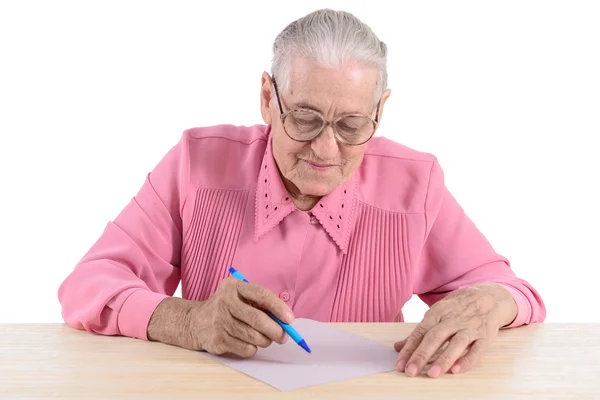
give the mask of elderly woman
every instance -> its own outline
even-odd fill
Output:
[[[545,320],[545,306],[535,289],[513,273],[506,258],[496,253],[444,185],[443,171],[435,157],[375,135],[391,90],[386,88],[386,46],[366,25],[349,13],[322,9],[293,22],[280,33],[273,45],[272,75],[262,73],[260,103],[265,125],[247,126],[224,125],[189,129],[149,174],[139,192],[108,227],[60,287],[58,294],[65,321],[73,327],[104,335],[123,335],[217,354],[234,353],[247,358],[273,342],[283,343],[289,338],[266,310],[290,324],[296,316],[322,321],[403,321],[401,308],[415,293],[431,308],[410,336],[396,343],[398,369],[411,377],[425,371],[430,377],[466,371],[475,363],[499,330]],[[251,284],[227,276],[230,265],[243,272]],[[183,298],[172,297],[181,280]]]

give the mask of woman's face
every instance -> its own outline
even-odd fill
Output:
[[[265,72],[263,79],[261,102],[264,122],[272,125],[273,145],[273,155],[287,187],[291,183],[296,195],[316,197],[325,196],[341,184],[349,180],[359,167],[363,159],[365,145],[351,146],[342,144],[336,141],[331,125],[317,138],[309,142],[298,142],[290,138],[285,132],[281,123],[279,106],[275,97],[271,95],[271,81]],[[305,58],[297,57],[292,63],[288,90],[279,94],[284,113],[295,107],[314,109],[330,121],[343,114],[362,114],[375,118],[376,103],[374,97],[378,74],[376,68],[356,65],[350,65],[340,69],[325,68]],[[380,115],[385,101],[390,94],[387,89],[380,104]]]

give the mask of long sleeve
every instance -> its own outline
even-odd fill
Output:
[[[545,305],[536,290],[527,282],[517,277],[510,267],[509,261],[496,253],[491,245],[466,214],[445,186],[443,172],[436,159],[432,166],[425,207],[426,227],[423,247],[416,263],[414,286],[414,292],[429,306],[451,292],[477,283],[492,282],[504,286],[513,296],[519,310],[514,321],[508,327],[544,321],[546,314]]]
[[[137,194],[113,221],[108,223],[102,235],[75,267],[61,285],[58,291],[64,322],[76,328],[99,334],[128,336],[147,340],[146,328],[153,311],[164,298],[173,295],[180,281],[180,263],[182,239],[182,226],[181,213],[184,203],[189,170],[187,130],[178,144],[173,147],[147,176],[143,185]]]

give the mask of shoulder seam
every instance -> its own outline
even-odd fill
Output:
[[[218,136],[212,135],[211,136],[193,137],[190,134],[190,140],[194,140],[213,139],[221,139],[243,144],[247,144],[249,145],[254,143],[258,141],[265,141],[266,143],[266,138],[262,137],[259,137],[254,139],[250,141],[246,141],[234,139],[229,137]]]
[[[425,197],[424,208],[423,214],[425,218],[425,226],[423,242],[425,242],[427,235],[428,222],[427,209],[427,205],[428,197],[431,186],[431,181],[433,168],[437,160],[434,156],[434,159],[432,160],[428,179],[427,190]]]
[[[400,160],[413,161],[420,162],[424,162],[428,163],[432,161],[430,158],[430,160],[422,159],[411,158],[398,156],[386,155],[381,154],[365,153],[365,156],[370,156],[386,158],[391,158]],[[435,158],[435,156],[431,155],[432,158]],[[428,153],[423,153],[426,154]]]
[[[204,190],[202,189],[209,190],[225,191],[234,192],[242,192],[252,190],[257,188],[257,184],[253,184],[253,186],[241,188],[222,188],[211,186],[197,185],[190,183],[190,187],[195,189]]]
[[[411,212],[395,211],[379,207],[380,206],[373,205],[369,203],[357,198],[356,201],[359,202],[364,205],[386,212],[402,215],[420,215],[424,213],[422,212]]]

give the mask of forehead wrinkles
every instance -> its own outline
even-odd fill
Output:
[[[287,99],[289,106],[294,106],[312,109],[318,111],[327,116],[355,113],[369,115],[374,109],[374,100],[373,95],[376,85],[377,72],[366,67],[350,66],[335,69],[320,67],[307,68],[304,64],[291,70]]]
[[[291,90],[286,102],[288,108],[294,107],[308,109],[316,111],[326,116],[332,117],[333,115],[356,114],[370,115],[374,108],[372,96],[367,96],[354,93],[349,93],[342,91],[333,90],[329,91],[315,90],[311,90],[308,88],[298,88],[295,90]]]

